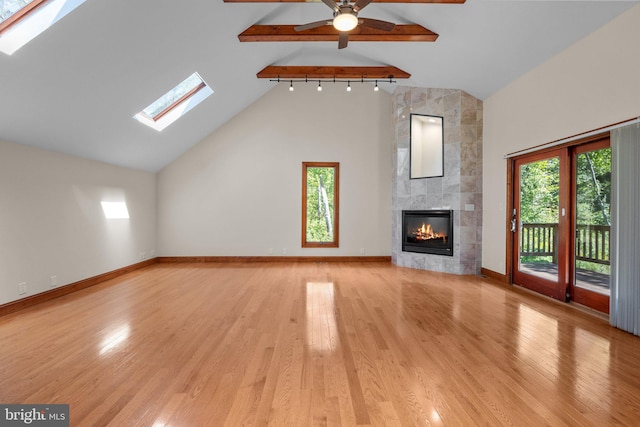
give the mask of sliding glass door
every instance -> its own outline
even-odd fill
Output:
[[[565,300],[568,285],[567,281],[566,244],[566,223],[567,207],[563,202],[567,195],[566,178],[567,159],[564,150],[558,150],[515,160],[515,192],[512,222],[512,231],[514,235],[514,260],[513,277],[514,283],[560,300]]]
[[[609,309],[610,283],[610,252],[609,248],[611,221],[610,212],[611,190],[611,151],[608,137],[602,140],[576,147],[573,154],[572,173],[574,184],[574,216],[573,233],[575,237],[572,254],[573,277],[571,291],[572,299],[577,302],[608,313]]]
[[[610,272],[609,243],[610,237],[611,153],[608,136],[586,143],[519,157],[513,161],[513,199],[511,229],[513,236],[513,250],[512,281],[516,284],[562,301],[571,300],[603,312],[608,312]]]

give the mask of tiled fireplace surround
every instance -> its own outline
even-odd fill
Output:
[[[460,90],[407,87],[399,86],[393,94],[393,108],[395,132],[393,155],[394,164],[392,190],[392,262],[399,266],[457,274],[479,274],[481,267],[482,217],[482,152],[483,106],[481,101]],[[454,243],[453,256],[446,256],[406,252],[402,252],[402,210],[425,210],[430,209],[454,209]],[[444,177],[417,179],[409,179],[409,120],[412,113],[444,117]]]

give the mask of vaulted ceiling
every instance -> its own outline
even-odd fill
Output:
[[[463,4],[372,2],[359,16],[389,21],[404,25],[418,25],[438,35],[436,41],[359,41],[354,36],[346,49],[337,50],[336,35],[332,41],[241,41],[238,36],[253,26],[291,26],[331,18],[331,10],[321,2],[224,2],[220,0],[183,0],[175,3],[152,0],[89,0],[11,56],[0,54],[0,140],[21,143],[142,170],[158,171],[278,84],[256,76],[267,67],[321,67],[325,66],[396,67],[412,76],[398,83],[411,86],[460,88],[482,100],[639,2],[635,1],[548,1],[468,0]],[[134,115],[196,70],[216,93],[160,133],[133,120]],[[380,84],[382,88],[391,92],[394,86]]]

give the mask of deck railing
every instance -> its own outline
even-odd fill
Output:
[[[606,265],[610,265],[609,250],[610,226],[585,224],[576,226],[576,231],[575,254],[577,260],[592,262]],[[522,225],[521,231],[520,256],[552,256],[553,263],[557,263],[558,241],[558,224],[540,223],[530,223]]]
[[[526,224],[522,223],[521,234],[520,256],[552,256],[553,263],[557,263],[558,234],[557,233],[558,225],[546,223],[530,223]]]
[[[610,264],[609,250],[610,234],[610,226],[600,225],[578,225],[576,231],[576,259],[606,265]]]

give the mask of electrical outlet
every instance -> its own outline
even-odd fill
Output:
[[[360,249],[360,255],[365,255],[365,251],[366,252],[364,247],[363,247],[361,248]]]
[[[57,277],[56,275],[52,275],[51,277],[50,275],[50,284],[51,288],[57,287]]]
[[[19,294],[22,295],[26,294],[27,292],[27,286],[26,282],[21,282],[23,283],[19,283],[18,286]]]
[[[267,253],[270,255],[274,254],[273,253],[273,248],[268,248]]]

